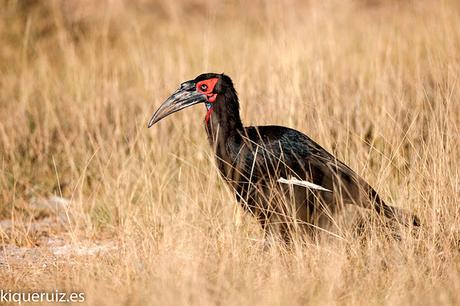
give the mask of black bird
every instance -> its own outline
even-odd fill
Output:
[[[226,74],[204,73],[192,80],[184,82],[159,108],[148,123],[148,128],[170,114],[199,103],[204,103],[206,107],[205,126],[209,141],[215,152],[217,166],[222,176],[235,192],[237,200],[259,220],[266,233],[280,235],[285,241],[290,241],[293,228],[311,232],[313,228],[324,227],[324,221],[331,218],[333,212],[345,204],[354,204],[371,209],[403,224],[419,225],[419,219],[405,210],[387,205],[370,185],[346,165],[304,134],[296,130],[280,126],[256,126],[244,127],[240,118],[237,93],[230,78]]]

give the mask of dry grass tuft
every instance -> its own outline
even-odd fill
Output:
[[[455,1],[295,1],[177,1],[22,1],[6,0],[0,4],[0,240],[0,284],[3,289],[21,290],[56,289],[86,292],[88,302],[95,305],[186,304],[277,305],[281,304],[452,305],[460,304],[460,173],[458,164],[460,155],[460,5]],[[255,221],[242,212],[215,169],[202,125],[204,110],[198,107],[176,114],[147,131],[146,123],[153,110],[180,82],[207,71],[224,72],[233,78],[241,99],[243,120],[248,124],[278,124],[294,127],[310,135],[361,174],[392,204],[414,210],[423,220],[423,228],[414,235],[405,230],[402,241],[390,240],[384,230],[371,223],[362,236],[344,234],[342,238],[311,241],[286,251],[281,244],[264,251],[261,232]]]

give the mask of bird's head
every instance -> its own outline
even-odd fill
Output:
[[[227,76],[223,74],[210,73],[206,73],[200,75],[194,79],[182,83],[178,89],[156,110],[148,124],[148,128],[167,116],[173,113],[188,107],[200,103],[205,103],[208,112],[205,119],[208,120],[214,105],[217,101],[218,96],[224,94],[229,87],[234,88],[231,79]]]

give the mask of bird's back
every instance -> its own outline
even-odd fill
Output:
[[[346,182],[350,182],[356,180],[357,174],[310,138],[306,135],[296,130],[290,128],[270,125],[271,126],[253,126],[245,128],[244,144],[249,149],[245,150],[246,167],[250,166],[254,176],[254,171],[259,169],[263,175],[268,169],[272,175],[281,175],[290,176],[305,180],[310,180],[314,183],[326,188],[334,186],[324,186],[324,183],[328,185],[332,182],[331,177],[337,175]]]

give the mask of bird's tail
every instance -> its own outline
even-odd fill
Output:
[[[383,213],[387,217],[391,219],[395,220],[406,225],[420,226],[420,219],[414,214],[404,209],[392,206],[385,203],[371,186],[367,185],[368,187],[368,195],[374,206],[374,209],[379,213]]]

